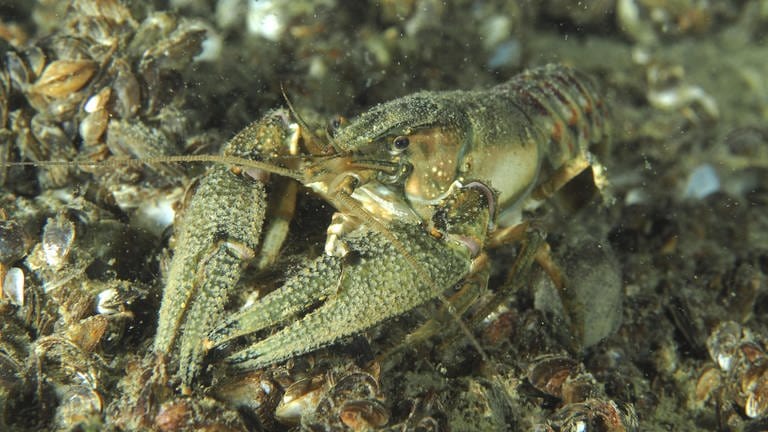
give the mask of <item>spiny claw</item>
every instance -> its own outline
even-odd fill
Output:
[[[255,304],[226,319],[210,333],[207,345],[213,347],[226,343],[238,337],[264,329],[284,322],[302,312],[331,294],[338,283],[341,273],[341,259],[334,256],[323,255],[308,264],[286,282],[280,289],[270,292]]]
[[[204,352],[201,342],[211,327],[222,317],[228,293],[238,280],[244,264],[257,247],[259,238],[254,233],[260,232],[264,215],[265,189],[263,184],[232,175],[225,167],[214,167],[200,183],[197,194],[191,201],[184,215],[188,223],[182,224],[177,234],[177,241],[184,246],[176,248],[176,253],[172,262],[160,309],[158,329],[153,349],[156,354],[168,355],[172,360],[178,362],[178,374],[183,384],[189,386],[199,372]],[[236,203],[228,208],[210,200],[210,196],[215,196],[225,202]]]
[[[268,210],[266,186],[263,177],[251,171],[236,169],[223,165],[217,165],[210,168],[192,190],[192,194],[176,225],[174,254],[170,264],[158,318],[158,328],[154,342],[153,351],[158,358],[167,358],[170,368],[179,378],[183,388],[190,389],[202,367],[206,348],[205,339],[211,329],[223,319],[226,304],[244,269],[257,253],[264,254],[266,249],[259,247],[263,225]],[[278,155],[294,137],[291,126],[281,111],[275,111],[248,126],[231,140],[222,151],[221,158],[232,158],[248,163],[254,155]]]
[[[471,259],[469,249],[459,243],[443,241],[432,236],[420,225],[397,222],[391,226],[391,231],[401,243],[397,247],[383,234],[364,228],[349,234],[345,240],[359,259],[344,265],[338,277],[335,269],[326,270],[320,274],[314,269],[307,269],[288,282],[286,286],[226,322],[210,335],[215,346],[237,336],[254,332],[289,318],[312,304],[327,297],[323,305],[275,334],[231,355],[226,360],[241,370],[257,368],[326,346],[344,337],[360,332],[394,316],[401,314],[437,297],[460,281],[469,272]],[[314,280],[303,287],[303,292],[297,291],[298,279],[307,280],[307,274],[314,275]],[[419,266],[414,266],[409,260],[416,260]],[[332,257],[323,257],[324,262]],[[290,293],[283,293],[286,287]]]

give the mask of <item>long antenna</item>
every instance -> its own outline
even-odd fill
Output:
[[[184,162],[206,162],[237,166],[248,168],[254,168],[296,180],[303,183],[307,179],[302,172],[270,164],[266,162],[251,160],[235,156],[221,155],[181,155],[177,156],[161,156],[138,159],[114,157],[103,161],[36,161],[6,162],[2,166],[35,166],[39,167],[62,166],[73,166],[120,167],[124,166],[135,167],[140,167],[145,164],[179,163]]]
[[[328,154],[329,150],[328,145],[316,135],[312,131],[308,125],[300,115],[293,105],[289,97],[288,96],[283,81],[280,84],[281,93],[287,105],[289,110],[296,120],[302,129],[307,131],[308,135],[312,137],[313,143],[317,143],[319,147],[321,154]]]

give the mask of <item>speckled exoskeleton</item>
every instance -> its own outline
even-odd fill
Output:
[[[597,182],[601,180],[599,166],[594,164],[587,147],[606,138],[603,107],[586,78],[565,67],[552,65],[523,73],[506,83],[484,91],[421,92],[377,106],[330,133],[331,155],[307,158],[296,171],[281,173],[295,178],[321,195],[338,210],[328,231],[325,254],[311,263],[277,290],[225,320],[210,333],[208,343],[212,348],[260,330],[288,322],[282,330],[228,356],[227,361],[239,368],[256,368],[320,348],[435,299],[482,270],[478,263],[490,233],[499,224],[506,228],[493,234],[501,239],[519,233],[521,209],[546,198],[580,172],[592,165]],[[470,284],[483,284],[484,274]],[[359,260],[344,260],[352,252]]]
[[[263,173],[257,170],[242,170],[221,164],[213,166],[190,190],[188,201],[177,217],[174,252],[167,274],[153,350],[158,357],[165,358],[178,367],[178,374],[184,386],[188,386],[199,371],[205,350],[203,343],[211,329],[223,319],[225,305],[244,268],[259,252],[263,255],[274,255],[271,240],[265,246],[259,244],[267,208],[267,201]],[[222,156],[249,159],[271,155],[290,148],[291,140],[295,139],[295,131],[285,112],[277,110],[247,127],[232,139],[222,151]],[[278,247],[286,231],[276,230]]]

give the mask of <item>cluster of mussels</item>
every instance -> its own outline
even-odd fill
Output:
[[[126,349],[122,342],[129,338],[139,342],[152,326],[134,324],[154,321],[153,307],[142,308],[144,302],[153,301],[150,286],[159,265],[148,251],[160,251],[149,219],[144,229],[134,220],[150,214],[137,209],[141,203],[179,191],[185,176],[177,167],[157,167],[178,175],[128,167],[86,166],[115,157],[142,158],[179,153],[195,136],[185,111],[183,71],[200,51],[205,32],[202,24],[165,13],[150,13],[139,21],[128,8],[116,0],[76,0],[66,6],[66,15],[45,35],[28,36],[21,26],[3,22],[0,43],[0,220],[0,400],[0,429],[96,430],[103,427],[104,411],[111,398]],[[9,161],[77,161],[81,163],[37,168],[5,165]],[[165,201],[166,219],[172,219],[171,198]]]
[[[553,400],[557,409],[546,422],[535,426],[536,431],[547,432],[572,432],[597,429],[613,432],[637,430],[639,420],[631,403],[619,403],[607,397],[602,387],[591,373],[585,370],[584,366],[568,356],[544,355],[534,360],[528,367],[527,378],[529,384],[538,391],[540,398]]]
[[[689,398],[689,405],[698,414],[707,413],[713,417],[712,422],[724,429],[758,430],[766,427],[765,418],[768,413],[768,356],[765,351],[765,339],[748,328],[733,321],[722,321],[711,333],[707,339],[706,343],[711,359],[717,366],[710,364],[703,367]]]

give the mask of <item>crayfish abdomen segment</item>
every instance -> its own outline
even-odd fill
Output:
[[[599,143],[608,138],[605,107],[602,98],[598,96],[589,78],[572,69],[559,65],[549,65],[523,72],[497,88],[511,97],[516,105],[521,109],[540,132],[540,144],[550,169],[557,169],[568,161],[586,153],[591,146]]]

